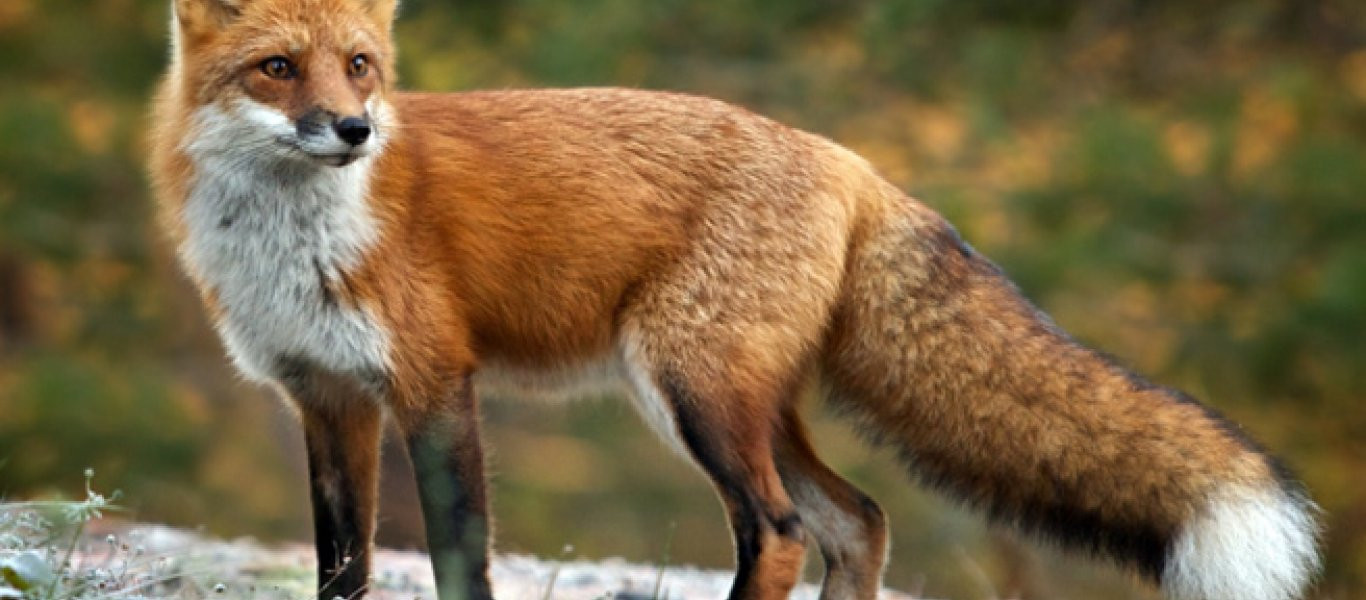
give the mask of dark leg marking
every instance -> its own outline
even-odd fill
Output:
[[[361,520],[368,517],[360,514],[354,487],[332,461],[338,460],[344,449],[339,446],[337,438],[332,437],[324,440],[309,439],[309,467],[315,536],[319,597],[329,599],[334,597],[353,598],[366,587],[368,579],[368,536],[363,533]]]
[[[305,360],[281,356],[275,370],[278,380],[288,390],[301,412],[305,432],[317,560],[319,598],[330,599],[334,597],[355,598],[362,595],[368,583],[371,544],[375,520],[380,432],[382,417],[370,384],[364,380],[323,370]]]
[[[442,402],[435,414],[423,415],[419,421],[408,426],[405,435],[416,477],[426,527],[428,544],[436,576],[439,596],[443,600],[491,600],[492,596],[488,575],[488,556],[490,525],[488,514],[477,409],[470,380],[466,377],[452,393],[455,397],[449,402]]]
[[[742,448],[735,448],[728,432],[722,427],[716,427],[699,407],[700,402],[683,383],[681,378],[666,372],[659,376],[660,389],[673,409],[681,437],[696,461],[712,479],[727,505],[736,545],[736,576],[730,599],[752,597],[757,583],[754,576],[763,552],[764,531],[770,531],[801,544],[803,537],[800,518],[792,507],[777,508],[761,496],[757,474],[744,461]]]

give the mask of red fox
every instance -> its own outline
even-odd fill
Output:
[[[1298,599],[1318,570],[1316,508],[1302,487],[1237,427],[1182,393],[1150,383],[1068,338],[938,214],[883,180],[866,161],[835,143],[714,100],[672,93],[592,89],[423,94],[396,91],[392,26],[397,0],[173,0],[171,65],[157,95],[151,168],[161,220],[236,366],[250,379],[275,385],[299,411],[306,435],[321,596],[354,598],[367,590],[377,498],[377,460],[382,420],[394,419],[412,456],[440,598],[490,599],[488,518],[477,394],[496,385],[532,391],[624,383],[649,425],[709,476],[729,515],[737,556],[731,599],[784,599],[797,581],[806,544],[817,544],[826,566],[821,599],[872,599],[878,591],[888,542],[883,510],[818,459],[794,404],[805,388],[819,384],[829,404],[854,417],[873,442],[894,448],[916,478],[1003,523],[1052,542],[1124,564],[1181,600]]]

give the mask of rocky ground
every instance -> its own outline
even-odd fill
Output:
[[[221,598],[312,599],[313,565],[312,547],[301,544],[265,546],[249,540],[227,541],[209,539],[192,532],[151,525],[109,525],[92,528],[90,537],[73,558],[87,572],[101,570],[111,577],[122,574],[122,588],[136,587],[140,577],[146,579],[146,594],[158,597]],[[496,595],[507,600],[594,600],[611,598],[621,600],[713,600],[726,597],[732,574],[686,567],[630,564],[620,559],[551,561],[520,555],[499,555],[492,568]],[[418,552],[379,549],[374,562],[375,583],[369,597],[378,600],[414,600],[435,598],[427,556]],[[816,600],[819,590],[813,585],[803,585],[790,596],[795,600]],[[908,595],[885,590],[880,600],[914,600]]]

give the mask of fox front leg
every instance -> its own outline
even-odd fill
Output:
[[[407,446],[413,465],[426,527],[428,546],[436,578],[438,597],[444,600],[492,600],[492,594],[488,576],[490,523],[485,487],[484,464],[479,425],[478,409],[470,380],[466,377],[446,392],[444,400],[426,408],[401,411],[399,415]]]
[[[318,597],[329,600],[335,597],[360,598],[368,586],[375,521],[382,414],[374,402],[362,401],[351,403],[327,402],[300,402],[305,429],[318,566]]]

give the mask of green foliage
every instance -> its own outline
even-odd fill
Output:
[[[313,571],[283,567],[256,570],[246,575],[228,567],[221,556],[214,558],[181,544],[167,544],[139,529],[126,530],[124,538],[115,533],[91,534],[106,512],[124,510],[113,503],[121,494],[106,497],[90,488],[95,470],[85,469],[85,499],[65,501],[0,502],[0,600],[141,600],[215,597],[229,599],[273,597],[305,597],[306,592],[289,595],[284,592],[312,590]],[[224,578],[241,580],[228,585]],[[377,586],[388,587],[388,582],[377,582]]]
[[[101,599],[119,596],[143,597],[147,588],[160,587],[165,580],[150,578],[141,573],[130,574],[127,563],[118,571],[78,564],[73,558],[87,523],[102,516],[104,511],[116,509],[109,498],[93,491],[90,486],[94,471],[86,469],[86,499],[78,501],[0,503],[0,598],[43,600],[76,599]]]

